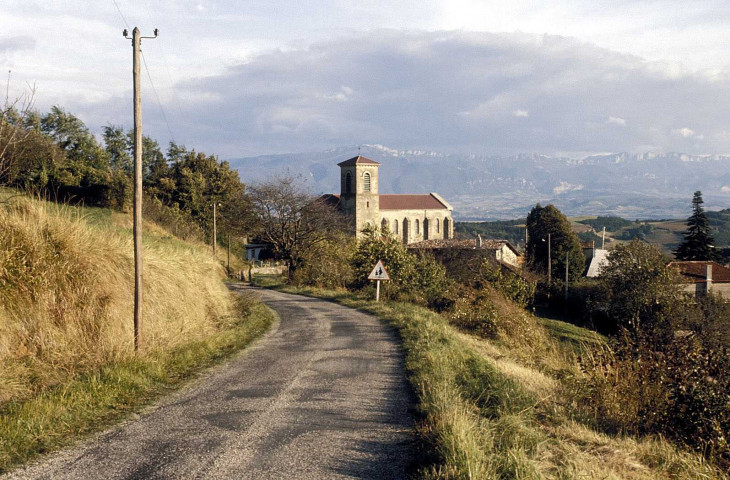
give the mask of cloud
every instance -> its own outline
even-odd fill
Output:
[[[730,104],[730,79],[726,76],[709,78],[697,73],[685,73],[629,55],[614,52],[569,38],[545,35],[450,32],[416,32],[381,31],[314,44],[305,49],[269,52],[227,69],[223,74],[190,81],[177,87],[180,97],[199,100],[182,114],[195,120],[183,133],[191,145],[213,145],[222,156],[309,150],[350,144],[375,143],[396,147],[487,152],[635,151],[649,144],[661,149],[691,153],[716,153],[730,151],[730,139],[722,130]],[[676,125],[692,124],[691,133]],[[619,125],[621,129],[605,129],[606,124]],[[215,146],[207,135],[215,131]],[[609,113],[615,111],[625,112],[620,118]]]
[[[685,138],[694,138],[696,134],[697,133],[693,130],[689,128],[685,127],[678,129],[673,129],[672,132],[673,134],[678,135]]]
[[[611,116],[607,119],[606,123],[611,124],[613,124],[621,126],[625,126],[626,124],[626,120],[620,117],[615,117]]]
[[[16,36],[0,38],[0,53],[8,53],[26,50],[31,50],[35,48],[36,42],[32,37],[22,35],[20,36]]]

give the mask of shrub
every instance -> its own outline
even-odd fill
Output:
[[[392,280],[381,283],[381,292],[385,298],[408,300],[424,305],[434,305],[448,303],[448,299],[443,295],[450,283],[446,276],[445,268],[430,255],[413,253],[409,252],[403,243],[390,235],[387,230],[383,233],[376,229],[371,228],[365,231],[365,238],[358,242],[357,248],[351,258],[351,264],[353,271],[353,279],[349,287],[356,289],[369,288],[372,282],[366,278],[378,260],[382,261]]]
[[[344,288],[353,281],[353,270],[350,263],[355,243],[349,236],[342,234],[333,237],[312,247],[306,254],[303,264],[293,273],[292,284],[301,286],[305,285],[331,289]]]
[[[481,272],[481,279],[488,282],[498,291],[521,307],[525,307],[532,303],[535,294],[536,286],[536,282],[527,279],[486,258],[482,263]]]

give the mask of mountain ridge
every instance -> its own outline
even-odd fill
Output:
[[[339,170],[335,165],[343,160],[359,154],[380,162],[380,193],[415,193],[438,192],[454,206],[456,220],[476,220],[507,219],[523,216],[537,203],[552,203],[569,215],[616,215],[632,219],[682,218],[688,216],[692,192],[701,189],[708,210],[718,210],[730,206],[730,155],[692,155],[675,152],[649,152],[634,154],[624,152],[595,154],[577,158],[529,153],[511,155],[459,154],[417,149],[398,149],[376,144],[357,147],[343,146],[323,151],[260,156],[229,159],[230,165],[238,170],[244,182],[257,182],[285,171],[308,178],[314,193],[336,193],[339,189]]]

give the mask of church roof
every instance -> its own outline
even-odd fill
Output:
[[[444,201],[442,201],[433,194],[381,194],[379,197],[379,206],[380,210],[408,210],[412,209],[416,210],[437,209],[450,209],[450,206]]]
[[[381,165],[375,161],[365,157],[357,156],[349,159],[338,164],[341,167],[345,166],[366,165]]]

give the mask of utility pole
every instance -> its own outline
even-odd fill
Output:
[[[144,349],[144,344],[142,332],[142,290],[143,284],[141,232],[142,226],[142,116],[140,68],[141,38],[157,38],[158,30],[154,29],[155,37],[141,37],[139,28],[135,27],[132,32],[133,60],[133,103],[134,125],[134,185],[133,208],[133,227],[135,276],[134,309],[134,349],[136,353]],[[126,28],[122,35],[129,40]]]
[[[551,271],[552,270],[551,263],[551,233],[548,233],[548,285],[550,288],[551,284],[551,276],[552,278]]]
[[[603,227],[602,236],[602,249],[605,249],[605,226]]]
[[[568,294],[569,274],[569,252],[566,252],[565,263],[565,299],[567,302],[568,298]]]
[[[217,233],[216,206],[216,202],[214,202],[213,205],[213,250],[214,258],[218,259],[217,258]]]
[[[524,240],[524,245],[525,245],[524,249],[525,259],[524,257],[525,265],[527,265],[527,252],[528,236],[528,232],[527,221],[525,225]]]

